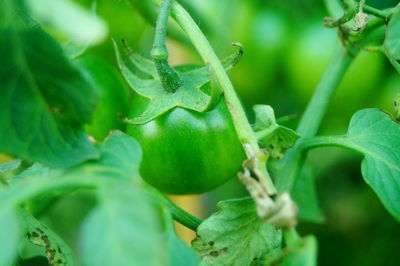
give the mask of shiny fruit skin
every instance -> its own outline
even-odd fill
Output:
[[[146,124],[137,126],[129,126],[127,130],[128,134],[133,137],[141,144],[143,151],[143,159],[140,170],[142,177],[149,183],[163,192],[170,194],[198,194],[206,192],[222,184],[237,174],[241,169],[241,164],[245,158],[245,154],[236,134],[230,115],[225,104],[221,102],[216,108],[208,112],[200,113],[177,107],[152,121]]]

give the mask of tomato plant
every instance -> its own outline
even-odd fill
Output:
[[[321,14],[321,4],[313,0],[300,3],[266,3],[254,0],[240,1],[134,0],[117,3],[80,0],[86,7],[71,0],[3,0],[0,4],[0,202],[0,265],[148,265],[152,266],[241,265],[395,265],[400,216],[400,110],[398,84],[400,69],[400,5],[387,0],[374,7],[365,1],[325,1],[328,13]],[[165,194],[187,195],[196,193],[208,210],[203,221],[181,207]],[[174,221],[193,231],[193,240],[184,242],[175,228]],[[182,55],[182,46],[187,51],[197,52],[203,63],[194,62]],[[301,24],[289,17],[303,17],[318,17],[309,24]],[[180,66],[168,58],[170,52],[185,63]],[[348,124],[346,133],[336,121]],[[216,192],[223,201],[212,202]],[[224,43],[241,40],[229,48]],[[284,117],[274,117],[277,107]],[[347,247],[337,256],[337,246]],[[296,127],[284,126],[292,119]],[[224,55],[230,48],[236,50],[230,55]],[[166,45],[173,40],[181,45]],[[233,69],[232,82],[228,72]]]

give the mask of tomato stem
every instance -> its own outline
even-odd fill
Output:
[[[303,151],[304,152],[315,148],[333,146],[349,148],[351,149],[351,145],[346,144],[346,136],[344,135],[338,135],[336,136],[321,136],[305,139],[298,145],[299,150]]]
[[[196,231],[198,226],[200,225],[202,221],[200,218],[196,217],[189,213],[184,210],[178,206],[163,194],[160,191],[149,185],[146,185],[146,189],[148,193],[149,191],[149,196],[151,196],[155,203],[159,204],[160,203],[165,206],[169,210],[172,215],[173,219],[180,223],[181,224],[194,231]]]
[[[363,10],[364,12],[372,15],[376,17],[378,17],[382,19],[386,22],[389,21],[390,18],[392,14],[393,10],[393,8],[388,9],[384,10],[380,10],[365,4],[364,3]]]
[[[199,225],[200,225],[202,221],[200,218],[196,217],[189,213],[184,210],[167,198],[165,196],[165,202],[167,206],[171,212],[174,219],[175,220],[186,227],[194,231],[196,231]]]
[[[156,25],[155,36],[152,50],[151,55],[154,61],[157,71],[159,77],[165,91],[173,93],[182,86],[182,81],[177,72],[169,65],[168,60],[168,56],[169,56],[166,44],[166,35],[168,20],[170,13],[171,8],[172,0],[164,0],[162,1]]]

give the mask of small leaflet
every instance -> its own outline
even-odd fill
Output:
[[[255,134],[260,142],[268,151],[271,157],[276,160],[280,160],[284,155],[285,151],[289,148],[293,146],[300,136],[293,130],[291,129],[277,124],[275,117],[274,112],[271,106],[267,105],[255,105],[253,108],[256,115],[256,119],[254,127]]]

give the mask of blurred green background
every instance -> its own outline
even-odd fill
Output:
[[[336,30],[322,27],[322,19],[328,15],[322,0],[269,0],[204,0],[198,1],[180,0],[195,15],[196,20],[205,32],[221,59],[235,50],[229,44],[237,41],[243,44],[245,53],[239,64],[231,71],[230,76],[251,120],[251,106],[255,104],[270,104],[274,109],[277,117],[291,116],[284,124],[294,128],[334,51],[339,44]],[[396,251],[400,251],[400,226],[385,210],[370,188],[365,184],[360,172],[361,156],[353,152],[336,148],[323,148],[311,152],[308,161],[316,180],[317,192],[324,219],[318,224],[305,221],[300,223],[299,230],[301,234],[316,234],[319,244],[319,265],[399,265]],[[384,57],[379,54],[361,52],[354,61],[333,100],[319,134],[341,134],[345,132],[351,116],[356,110],[372,107],[380,108],[393,113],[392,101],[400,88],[400,76],[394,72]],[[88,53],[101,58],[117,69],[111,38],[117,39],[124,38],[134,49],[148,56],[153,38],[153,27],[131,6],[124,1],[98,0],[94,6],[92,0],[77,1],[87,8],[92,9],[108,23],[109,36],[100,44],[89,49]],[[81,219],[94,203],[90,193],[77,193],[58,202],[52,207],[47,219],[62,236],[67,236],[66,241],[76,248],[76,232],[70,230],[78,227]],[[247,195],[237,180],[233,179],[227,184],[201,197],[201,207],[198,206],[198,197],[186,206],[189,211],[205,217],[215,210],[215,205],[219,200]],[[182,32],[172,32],[169,42],[171,64],[201,63],[200,58]],[[399,1],[387,0],[366,0],[369,5],[379,8],[394,6]],[[62,210],[70,210],[73,205],[74,214]]]

